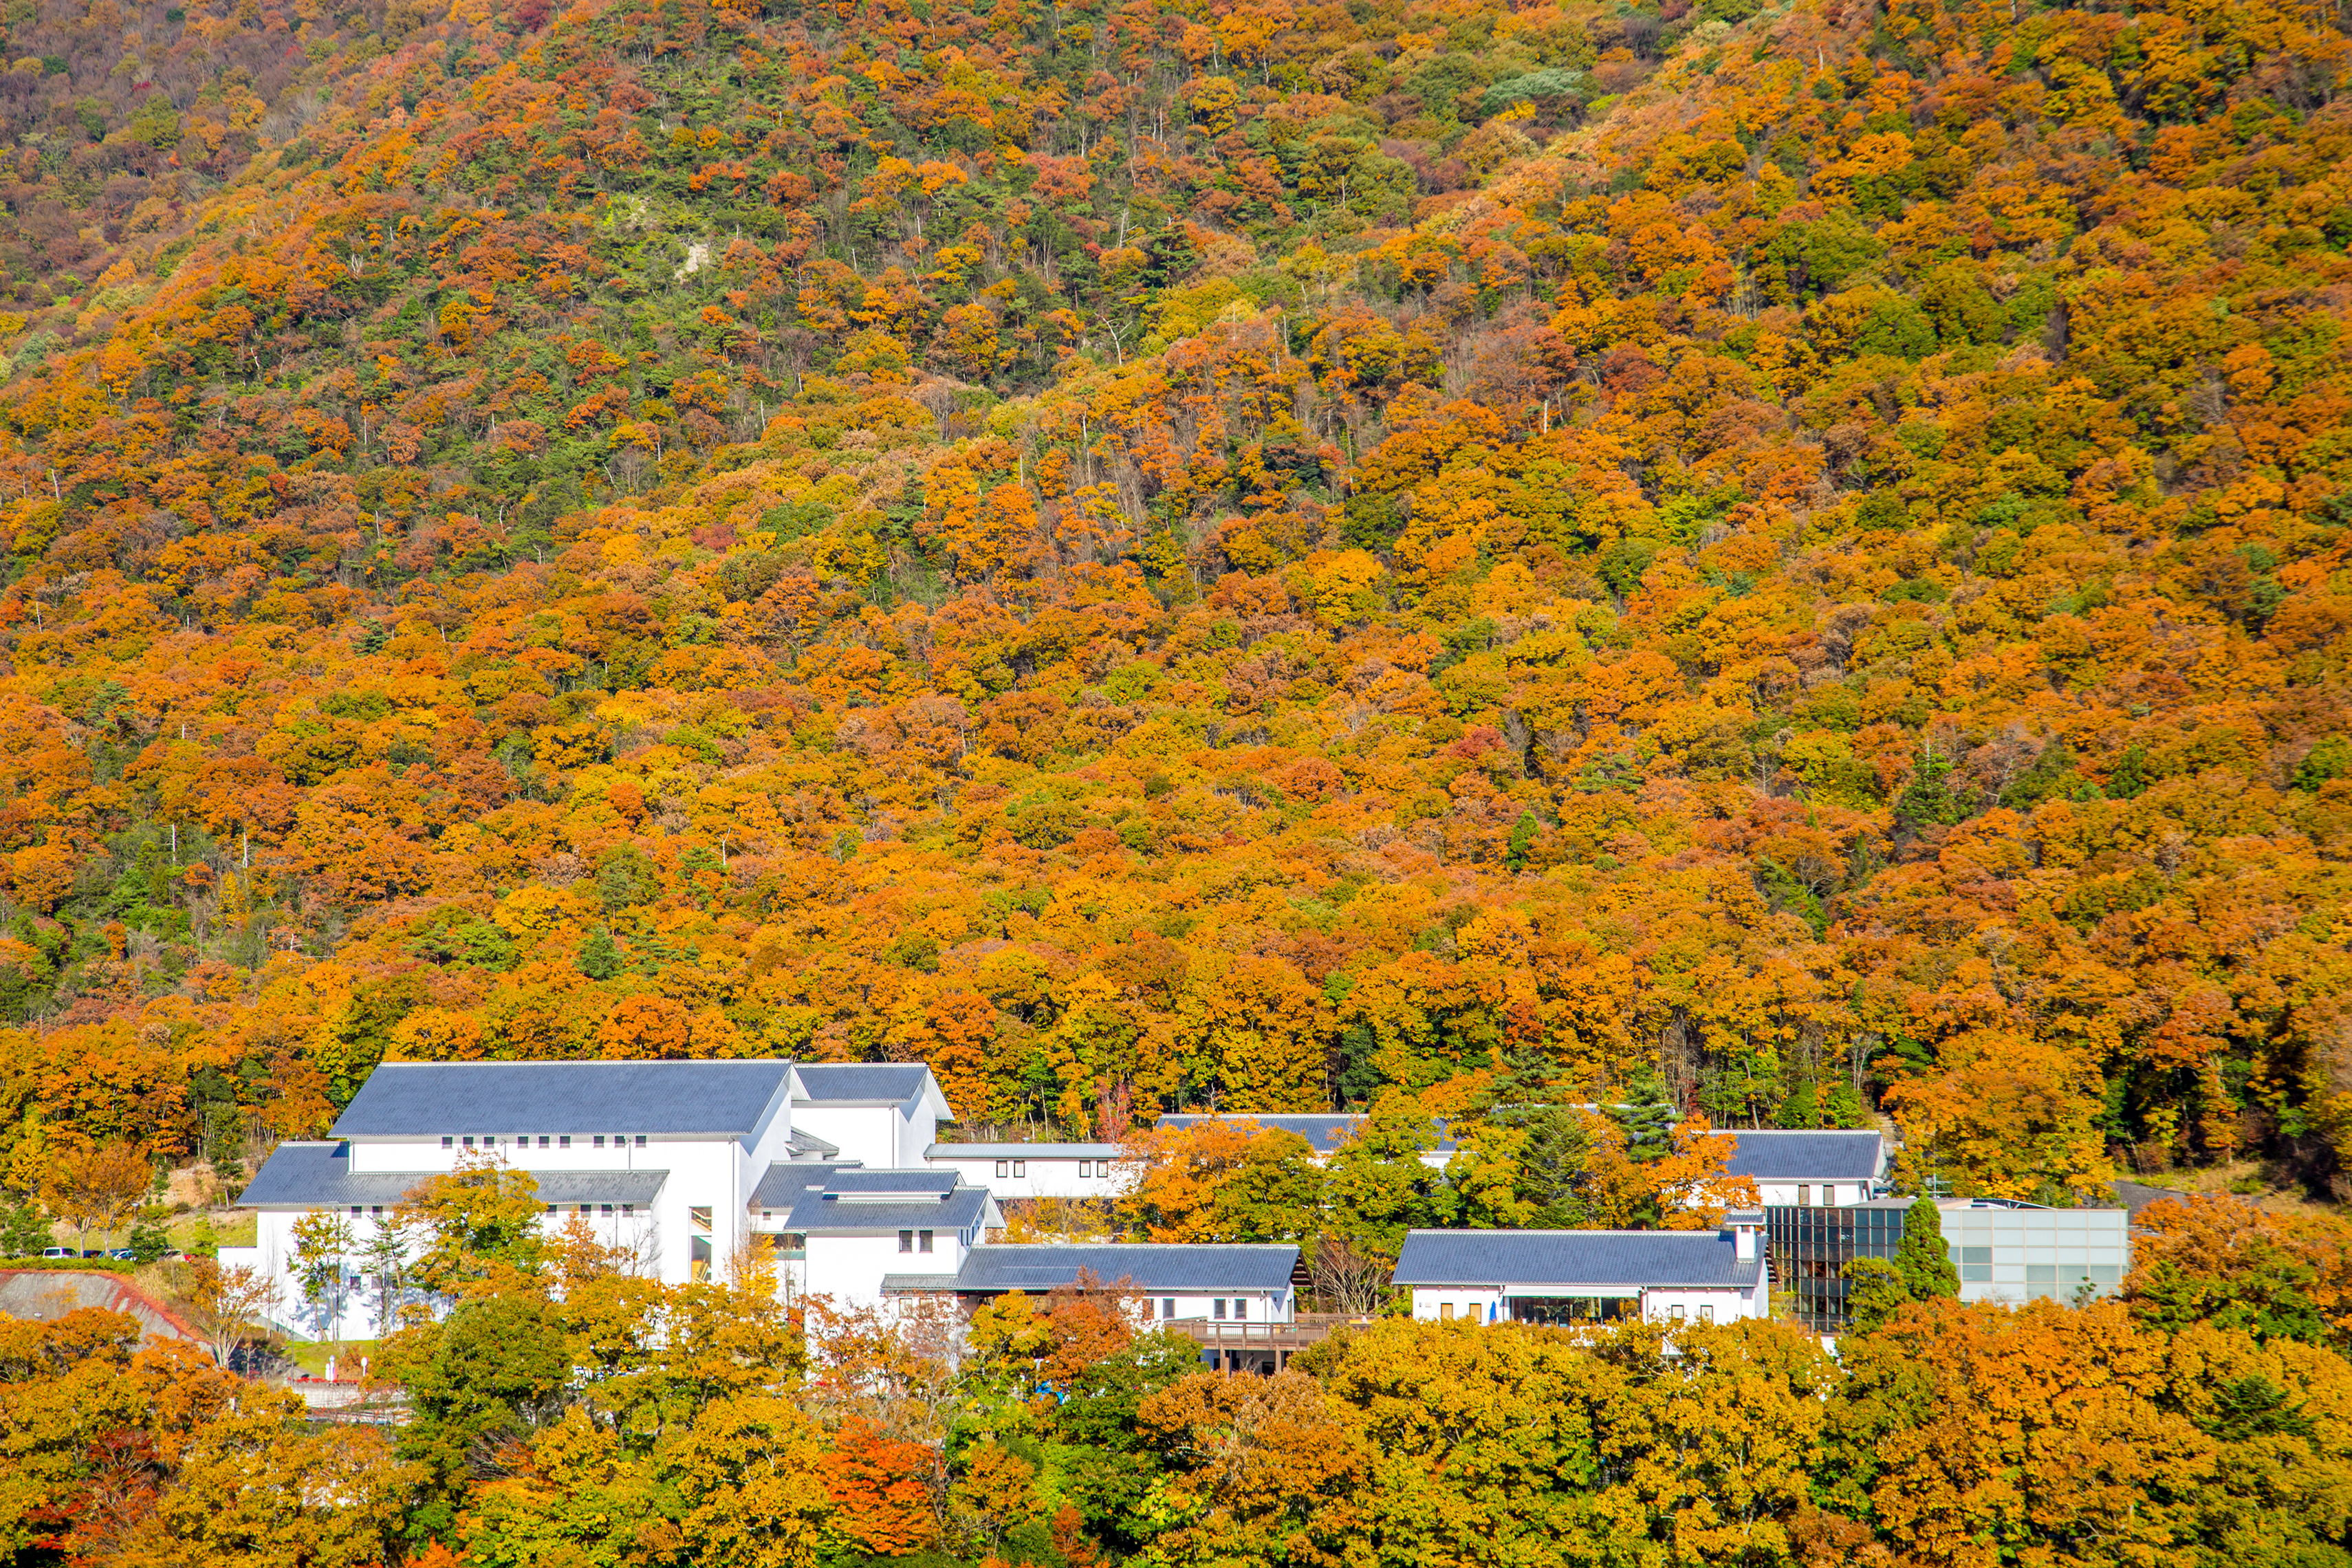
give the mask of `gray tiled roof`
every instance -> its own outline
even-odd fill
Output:
[[[1160,1116],[1156,1126],[1182,1128],[1211,1122],[1255,1122],[1264,1127],[1291,1132],[1306,1140],[1319,1153],[1328,1154],[1360,1131],[1369,1119],[1364,1113],[1285,1113],[1221,1112],[1213,1113],[1183,1113]],[[1455,1147],[1443,1122],[1436,1125],[1435,1149],[1450,1150]]]
[[[803,1063],[796,1069],[808,1104],[902,1104],[920,1095],[930,1070],[925,1064]]]
[[[789,1205],[789,1212],[778,1224],[788,1229],[805,1232],[886,1231],[908,1228],[957,1231],[1000,1221],[986,1188],[962,1185],[953,1171],[895,1170],[830,1171],[820,1184],[808,1167],[773,1167],[753,1194],[753,1205],[772,1209]],[[798,1178],[799,1187],[771,1184],[780,1169]]]
[[[881,1280],[881,1289],[884,1294],[953,1291],[957,1287],[958,1277],[954,1275],[913,1275],[886,1274]]]
[[[847,1168],[830,1172],[824,1189],[827,1196],[859,1201],[879,1194],[928,1194],[937,1199],[957,1189],[961,1179],[956,1172],[914,1168],[887,1169]]]
[[[833,1173],[824,1164],[803,1163],[779,1163],[771,1165],[756,1185],[748,1201],[748,1207],[766,1209],[787,1208],[796,1203],[803,1191],[821,1190]]]
[[[856,1163],[832,1163],[797,1161],[771,1164],[749,1199],[749,1206],[772,1209],[794,1205],[804,1192],[820,1192],[837,1198],[846,1196],[855,1203],[870,1202],[883,1195],[937,1201],[956,1188],[961,1179],[954,1171],[919,1169],[868,1169]]]
[[[629,1134],[739,1136],[751,1132],[782,1089],[792,1064],[780,1060],[719,1061],[386,1063],[377,1067],[333,1127],[337,1137],[623,1133]]]
[[[280,1143],[237,1201],[242,1207],[272,1208],[394,1205],[431,1173],[356,1173],[352,1170],[347,1143],[302,1142]],[[541,1202],[560,1205],[582,1203],[651,1205],[662,1187],[667,1172],[638,1169],[604,1171],[551,1171],[533,1173]]]
[[[1517,1285],[1753,1288],[1764,1265],[1761,1258],[1738,1258],[1732,1239],[1719,1232],[1416,1230],[1409,1232],[1392,1279],[1397,1285],[1507,1287]]]
[[[988,1245],[970,1251],[958,1278],[958,1289],[969,1292],[1023,1290],[1037,1294],[1074,1283],[1082,1270],[1107,1286],[1123,1284],[1143,1291],[1240,1289],[1276,1290],[1288,1286],[1299,1252],[1289,1245],[1225,1245],[1074,1244],[1070,1245]]]
[[[1121,1156],[1121,1146],[1112,1143],[1083,1142],[973,1143],[934,1143],[926,1150],[925,1158],[934,1160],[971,1159],[1116,1159]]]
[[[1721,1130],[1715,1135],[1736,1139],[1738,1146],[1727,1163],[1726,1173],[1766,1180],[1820,1180],[1868,1181],[1879,1176],[1884,1163],[1882,1134],[1872,1131]]]

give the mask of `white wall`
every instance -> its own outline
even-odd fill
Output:
[[[1439,1321],[1446,1316],[1443,1309],[1450,1305],[1454,1310],[1452,1318],[1485,1322],[1492,1312],[1499,1321],[1500,1288],[1460,1286],[1431,1287],[1412,1287],[1412,1316],[1420,1321]]]
[[[1295,1320],[1296,1297],[1287,1288],[1272,1290],[1227,1290],[1223,1292],[1162,1292],[1143,1296],[1146,1318],[1151,1322],[1197,1321],[1216,1323],[1215,1304],[1219,1300],[1225,1302],[1225,1322],[1232,1324],[1286,1323]],[[1172,1315],[1167,1309],[1173,1302]]]
[[[1807,1200],[1811,1206],[1836,1206],[1858,1204],[1868,1200],[1870,1184],[1845,1180],[1837,1182],[1809,1182],[1802,1184],[1807,1189]],[[1795,1181],[1774,1181],[1758,1180],[1756,1184],[1762,1205],[1777,1206],[1799,1205],[1799,1183]]]
[[[1642,1295],[1643,1316],[1650,1321],[1674,1321],[1677,1309],[1683,1313],[1681,1321],[1690,1323],[1704,1321],[1727,1322],[1761,1314],[1753,1293],[1733,1289],[1647,1289]]]
[[[933,1252],[900,1252],[897,1228],[877,1233],[813,1233],[806,1237],[805,1259],[788,1269],[787,1277],[794,1289],[810,1296],[828,1298],[838,1309],[870,1308],[884,1304],[883,1279],[889,1275],[952,1276],[961,1268],[969,1249],[962,1232],[949,1226],[933,1226]]]
[[[276,1305],[266,1314],[270,1321],[311,1337],[326,1338],[330,1327],[325,1307],[307,1301],[295,1274],[298,1259],[293,1230],[307,1210],[257,1211],[257,1244],[249,1248],[220,1248],[217,1260],[222,1268],[251,1267],[278,1280],[279,1293]],[[365,1274],[362,1251],[391,1213],[387,1205],[385,1215],[351,1215],[347,1206],[331,1208],[351,1226],[353,1246],[343,1260],[345,1277],[361,1277],[362,1284],[345,1290],[339,1325],[343,1338],[373,1338],[385,1327],[374,1320],[379,1293]],[[663,1249],[653,1211],[641,1207],[635,1213],[604,1215],[602,1205],[587,1218],[593,1234],[605,1245],[624,1247],[636,1255],[648,1276],[682,1279],[687,1272],[682,1266],[674,1271],[661,1269]],[[556,1214],[541,1215],[541,1228],[551,1233],[572,1223],[575,1206],[566,1205]],[[416,1253],[413,1237],[409,1257]]]
[[[986,1188],[996,1199],[1065,1198],[1112,1198],[1131,1185],[1135,1173],[1128,1163],[1087,1157],[1089,1174],[1082,1178],[1078,1175],[1079,1159],[1074,1155],[1019,1156],[1024,1173],[1016,1177],[1011,1173],[1014,1158],[942,1156],[933,1154],[920,1162],[930,1169],[955,1172],[965,1184]],[[997,1173],[1000,1163],[1005,1168],[1003,1176]]]
[[[1645,1289],[1639,1296],[1639,1316],[1653,1321],[1672,1321],[1675,1309],[1682,1308],[1685,1322],[1701,1321],[1702,1308],[1712,1311],[1712,1321],[1721,1322],[1765,1315],[1769,1308],[1761,1285],[1754,1289],[1677,1288]],[[1453,1286],[1412,1288],[1412,1315],[1418,1321],[1441,1321],[1444,1306],[1453,1306],[1454,1320],[1503,1323],[1511,1321],[1509,1303],[1501,1287]],[[1557,1293],[1564,1297],[1596,1293],[1583,1288],[1562,1286]]]
[[[824,1104],[795,1103],[791,1115],[793,1126],[837,1146],[841,1162],[858,1162],[872,1169],[892,1169],[921,1164],[920,1154],[927,1142],[916,1145],[907,1159],[900,1158],[908,1129],[908,1119],[898,1106]]]

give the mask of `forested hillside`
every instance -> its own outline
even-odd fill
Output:
[[[0,1125],[20,1176],[62,1148],[124,1141],[173,1161],[321,1130],[379,1059],[759,1053],[930,1061],[965,1123],[1117,1135],[1171,1108],[1320,1110],[1402,1089],[1456,1117],[1514,1094],[1663,1103],[1730,1125],[1897,1122],[1906,1178],[2057,1202],[2119,1173],[2253,1156],[2324,1196],[2352,1154],[2351,567],[2351,133],[2341,17],[2320,5],[1566,4],[697,0],[193,6],[11,0],[0,93],[8,378],[0,394]]]

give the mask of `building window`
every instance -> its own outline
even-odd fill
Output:
[[[600,1134],[593,1136],[592,1148],[602,1149],[604,1144],[604,1135]]]
[[[647,1146],[647,1135],[638,1133],[635,1138],[635,1146],[638,1148],[644,1148]]]
[[[601,1213],[603,1216],[610,1217],[614,1212],[614,1205],[610,1204],[601,1205]]]
[[[910,1229],[901,1229],[898,1233],[898,1252],[902,1254],[911,1254],[914,1250],[914,1232]]]
[[[383,1205],[372,1205],[370,1209],[371,1217],[382,1216],[383,1211]]]
[[[1698,1321],[1703,1324],[1712,1324],[1715,1320],[1715,1308],[1711,1305],[1701,1305],[1698,1310]]]
[[[695,1206],[689,1208],[689,1224],[692,1228],[699,1233],[708,1234],[712,1230],[712,1209],[709,1206]]]
[[[1676,1323],[1682,1323],[1685,1318],[1685,1310],[1684,1306],[1677,1304],[1669,1308],[1668,1316],[1670,1321]]]
[[[463,1147],[467,1150],[475,1149],[476,1140],[472,1135],[465,1135],[462,1140]]]
[[[1009,1162],[1001,1160],[995,1163],[995,1177],[1002,1179],[1009,1176]]]
[[[621,1207],[621,1212],[624,1216],[634,1215],[634,1205],[630,1204],[623,1204]]]
[[[538,1147],[544,1150],[550,1146],[550,1140],[549,1135],[538,1135]]]
[[[545,1206],[545,1214],[551,1216],[555,1215],[558,1212],[558,1207],[554,1205],[549,1205]]]
[[[1798,1206],[1808,1206],[1811,1203],[1811,1184],[1800,1184],[1797,1189],[1797,1197],[1796,1201]]]
[[[593,1214],[593,1205],[583,1203],[578,1205],[576,1209],[577,1215],[584,1217]]]
[[[446,1135],[441,1138],[441,1146],[445,1149],[454,1148],[454,1140],[452,1136]]]
[[[1455,1314],[1455,1306],[1450,1302],[1444,1302],[1439,1305],[1439,1316],[1442,1321],[1452,1321]]]
[[[931,1254],[934,1250],[935,1232],[926,1229],[919,1232],[919,1251],[923,1254]]]
[[[1237,1321],[1245,1321],[1247,1317],[1247,1302],[1245,1298],[1235,1298],[1232,1303],[1234,1319]]]
[[[1025,1160],[1014,1160],[1013,1163],[1012,1174],[1014,1178],[1025,1178]]]
[[[1092,1175],[1090,1161],[1081,1160],[1077,1163],[1076,1174],[1079,1179],[1087,1179]]]
[[[1176,1315],[1176,1299],[1170,1298],[1160,1300],[1160,1315],[1163,1320],[1172,1321]]]
[[[1213,1320],[1223,1321],[1226,1317],[1226,1300],[1223,1298],[1213,1299],[1212,1307],[1212,1316]]]
[[[571,1135],[558,1135],[558,1147],[562,1149],[568,1149],[571,1145]]]
[[[627,1146],[627,1135],[615,1133],[613,1137],[613,1143],[615,1148],[623,1148]]]
[[[761,1220],[762,1224],[772,1223],[772,1210],[762,1209],[761,1213]]]

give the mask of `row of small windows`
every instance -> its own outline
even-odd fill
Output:
[[[577,1215],[583,1217],[611,1217],[616,1214],[616,1205],[609,1203],[599,1205],[582,1203],[572,1206]],[[617,1205],[617,1213],[624,1217],[634,1215],[635,1205],[625,1203]],[[565,1205],[549,1205],[545,1211],[550,1216],[562,1213]]]
[[[1080,1160],[1076,1163],[1076,1174],[1079,1179],[1108,1178],[1111,1173],[1112,1162],[1107,1160],[1099,1161]],[[1020,1159],[996,1161],[995,1174],[997,1178],[1025,1179],[1027,1161]]]
[[[480,1137],[444,1135],[440,1141],[442,1149],[450,1149],[460,1146],[470,1151],[478,1145],[485,1149],[496,1149],[499,1143],[499,1138],[493,1135]],[[541,1134],[536,1137],[536,1147],[542,1150],[551,1148],[568,1149],[572,1146],[573,1135],[554,1135],[551,1143],[550,1135]],[[532,1146],[532,1135],[518,1135],[509,1141],[510,1147],[527,1149]],[[631,1137],[625,1134],[609,1134],[612,1148],[621,1148],[630,1146]],[[591,1147],[600,1149],[607,1147],[607,1134],[589,1135]],[[633,1145],[637,1148],[647,1148],[647,1134],[635,1134]]]
[[[902,1254],[919,1253],[930,1255],[935,1250],[935,1232],[928,1229],[923,1230],[903,1229],[898,1232],[898,1251]]]

